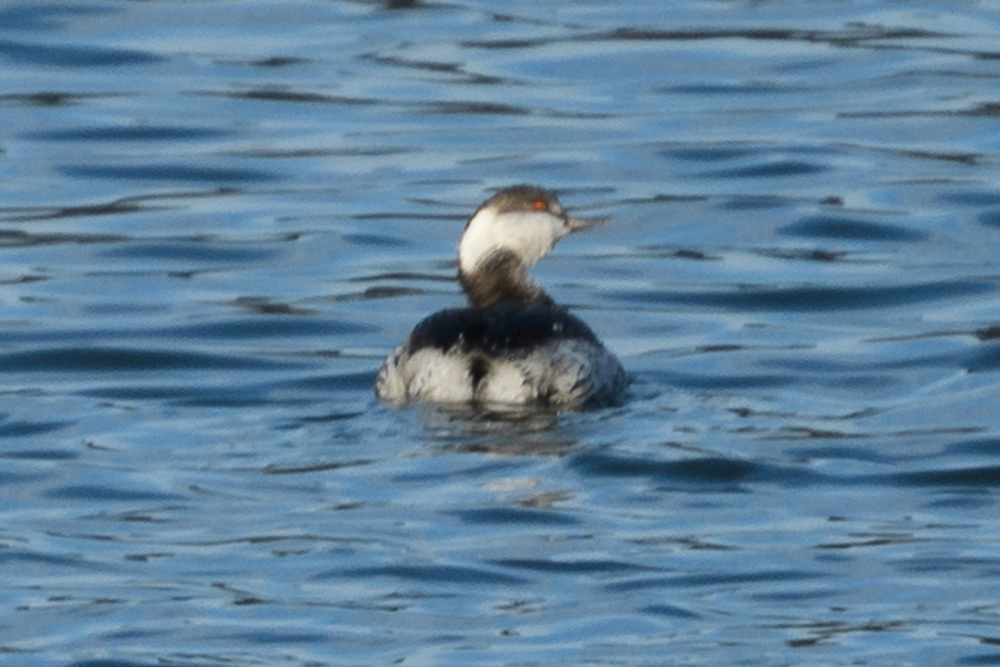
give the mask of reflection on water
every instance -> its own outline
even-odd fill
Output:
[[[176,3],[22,3],[0,8],[0,259],[0,557],[6,576],[0,650],[21,665],[123,666],[237,664],[990,664],[1000,660],[996,595],[1000,429],[996,411],[1000,302],[996,297],[1000,194],[995,186],[996,28],[986,4],[788,3],[504,3],[501,7],[415,2]],[[427,313],[461,303],[453,252],[467,212],[493,188],[523,181],[558,189],[567,205],[612,223],[562,244],[534,273],[554,297],[579,312],[625,363],[634,383],[623,407],[573,414],[501,413],[429,406],[389,409],[373,397],[374,372],[390,349]]]

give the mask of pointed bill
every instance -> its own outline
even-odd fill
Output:
[[[569,231],[571,233],[592,228],[598,226],[607,222],[608,218],[587,218],[567,217],[564,224]]]

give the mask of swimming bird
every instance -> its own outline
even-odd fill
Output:
[[[622,365],[584,322],[561,307],[529,276],[529,269],[552,250],[557,241],[569,234],[598,225],[604,220],[569,217],[554,192],[529,184],[503,188],[482,203],[468,220],[458,247],[458,279],[468,299],[468,307],[444,309],[425,318],[386,360],[377,374],[375,390],[380,399],[399,404],[415,401],[450,403],[536,405],[563,410],[618,403],[628,382]]]

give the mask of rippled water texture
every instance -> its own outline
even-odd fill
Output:
[[[151,667],[155,665],[1000,665],[1000,181],[1000,6],[995,2],[431,2],[98,0],[0,5],[0,449],[0,662],[31,667]],[[389,409],[373,399],[372,385],[379,362],[422,316],[461,302],[452,254],[466,216],[493,188],[521,181],[555,188],[572,212],[611,217],[608,225],[563,242],[535,275],[619,353],[634,381],[625,406],[596,412],[501,419],[430,408]]]

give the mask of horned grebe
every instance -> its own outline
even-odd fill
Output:
[[[469,307],[442,310],[421,321],[406,340],[386,359],[377,376],[375,388],[378,397],[392,402],[427,401],[447,403],[538,404],[566,410],[620,401],[627,379],[619,360],[604,347],[585,323],[557,305],[527,273],[565,235],[600,224],[600,219],[569,218],[555,195],[539,187],[520,185],[501,189],[479,206],[467,223],[458,248],[458,278],[468,298]]]

